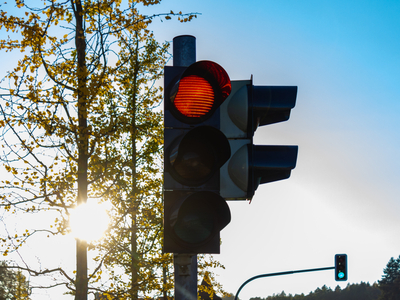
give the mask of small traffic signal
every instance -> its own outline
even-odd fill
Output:
[[[338,281],[347,281],[348,276],[347,269],[347,255],[345,254],[336,254],[335,257],[335,280]]]
[[[254,86],[252,80],[232,81],[232,93],[221,106],[221,130],[229,141],[232,153],[230,160],[221,170],[221,196],[228,200],[240,200],[251,199],[260,184],[266,183],[289,178],[292,170],[296,166],[298,146],[269,146],[253,144],[253,135],[258,127],[289,120],[291,109],[295,106],[297,91],[297,86]]]
[[[229,208],[226,202],[219,194],[220,186],[220,169],[231,156],[229,141],[219,129],[219,107],[231,93],[231,83],[228,75],[222,67],[212,61],[199,61],[187,67],[172,67],[166,66],[164,71],[164,177],[164,252],[183,253],[220,253],[220,232],[230,221],[231,217]]]

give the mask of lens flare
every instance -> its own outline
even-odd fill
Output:
[[[75,238],[88,241],[95,241],[101,239],[104,233],[108,228],[110,221],[104,205],[95,203],[86,203],[78,206],[71,211],[70,218],[70,226],[72,234]]]

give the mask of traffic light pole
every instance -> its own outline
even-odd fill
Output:
[[[174,288],[175,295],[174,300],[197,300],[197,255],[185,254],[178,254],[174,253],[174,277],[175,281]]]
[[[311,269],[299,270],[282,272],[274,273],[270,273],[258,275],[251,278],[246,281],[241,285],[236,294],[234,300],[238,300],[238,296],[243,287],[248,283],[254,280],[259,278],[276,276],[293,274],[297,273],[301,273],[319,271],[335,269],[335,266],[332,267],[330,267]]]
[[[251,200],[257,187],[261,184],[289,178],[291,171],[296,166],[298,146],[273,146],[253,144],[253,136],[258,127],[289,120],[291,110],[295,105],[297,93],[297,86],[254,86],[252,79],[231,81],[228,74],[222,66],[215,62],[207,60],[196,61],[195,36],[183,35],[173,38],[173,66],[165,66],[164,71],[164,181],[163,185],[164,227],[163,253],[174,253],[175,300],[197,300],[197,254],[220,254],[220,232],[231,220],[231,215],[227,200]],[[262,277],[320,270],[314,269],[262,275]],[[346,266],[344,262],[337,277],[341,280],[346,280]],[[339,258],[344,261],[345,256]]]
[[[180,254],[174,253],[174,286],[175,300],[197,300],[197,254]],[[178,36],[173,39],[173,66],[183,67],[187,67],[196,62],[196,52],[195,37],[186,35]]]
[[[187,67],[196,62],[196,50],[195,37],[188,35],[181,35],[183,36],[178,36],[173,39],[173,66],[182,67]]]

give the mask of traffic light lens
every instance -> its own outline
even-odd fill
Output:
[[[185,214],[182,218],[178,220],[174,227],[175,234],[182,240],[188,243],[198,244],[203,242],[210,237],[214,230],[214,221],[213,216],[206,212],[202,211],[195,212],[194,211],[190,214]]]
[[[209,191],[190,192],[186,191],[164,191],[164,250],[168,248],[168,252],[177,253],[219,253],[219,233],[231,220],[230,210],[226,202],[221,196],[216,193]]]
[[[194,118],[198,118],[203,116],[209,112],[212,108],[214,103],[214,91],[211,85],[207,80],[202,77],[195,75],[190,75],[181,79],[179,85],[179,89],[176,96],[174,100],[174,104],[178,111],[182,114],[187,117]]]
[[[339,272],[338,275],[339,278],[344,278],[345,274],[343,272]]]
[[[186,185],[199,186],[211,178],[218,168],[220,168],[228,159],[230,155],[230,146],[228,140],[219,130],[209,126],[199,126],[180,136],[179,135],[167,150],[166,155],[166,167],[175,180]]]
[[[191,139],[190,142],[184,144],[180,150],[183,155],[178,155],[174,161],[171,161],[172,166],[178,174],[178,175],[187,180],[201,180],[207,177],[212,173],[215,163],[214,152],[206,144],[201,142],[197,140]],[[171,158],[175,158],[173,155]]]

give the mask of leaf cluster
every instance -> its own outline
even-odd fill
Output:
[[[4,261],[0,261],[0,300],[6,300],[10,299],[21,300],[29,300],[30,290],[29,282],[27,280],[20,270],[16,271],[9,267],[9,265]]]

